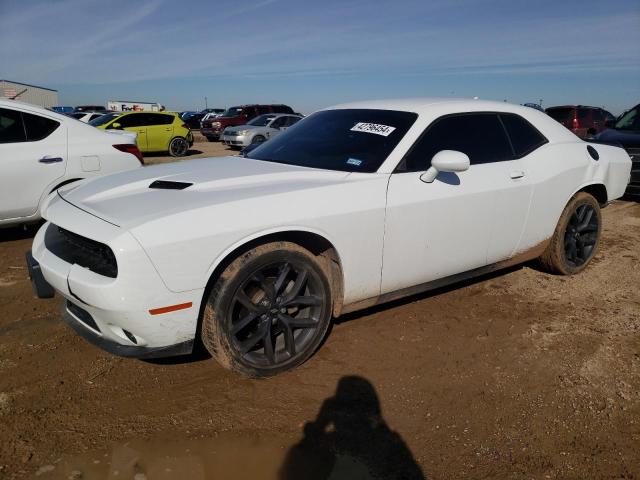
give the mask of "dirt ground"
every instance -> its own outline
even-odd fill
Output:
[[[58,300],[37,300],[32,293],[23,260],[33,233],[15,229],[0,232],[0,478],[85,479],[350,479],[384,478],[435,479],[640,479],[640,203],[616,202],[604,210],[604,231],[600,250],[589,269],[574,277],[551,276],[529,265],[348,316],[335,324],[324,345],[308,362],[294,371],[269,380],[245,380],[226,371],[205,355],[153,362],[117,358],[86,343],[61,322]],[[225,151],[218,143],[193,146],[199,151]]]

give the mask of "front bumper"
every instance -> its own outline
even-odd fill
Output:
[[[67,300],[63,305],[63,320],[80,336],[95,346],[115,355],[123,357],[146,359],[185,355],[192,353],[194,343],[193,339],[172,345],[157,347],[143,347],[135,345],[124,345],[110,340],[99,335],[89,326],[85,322],[92,318],[88,312]]]
[[[168,289],[140,245],[131,234],[90,215],[63,201],[50,203],[46,215],[64,229],[77,233],[91,232],[93,240],[107,244],[115,251],[118,262],[118,272],[115,278],[106,277],[77,264],[67,262],[47,248],[45,241],[45,232],[53,224],[46,222],[34,237],[32,258],[28,262],[37,293],[45,294],[52,289],[65,298],[65,310],[77,308],[87,313],[92,322],[84,322],[72,313],[66,312],[76,319],[71,326],[94,344],[119,355],[147,357],[151,354],[155,356],[186,353],[195,338],[203,289],[175,292]],[[159,313],[155,310],[178,305],[189,305],[181,309]]]
[[[241,147],[245,147],[251,144],[251,137],[248,135],[235,135],[223,134],[220,138],[221,142],[228,146]]]
[[[204,136],[208,138],[219,139],[222,131],[221,129],[207,128],[201,128],[200,133]]]

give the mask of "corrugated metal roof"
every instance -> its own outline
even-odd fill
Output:
[[[57,90],[45,87],[19,82],[14,81],[6,79],[0,79],[0,82],[6,82],[24,86],[36,88],[55,92],[59,92]]]

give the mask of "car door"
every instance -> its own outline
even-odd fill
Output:
[[[266,130],[266,136],[269,138],[275,136],[280,133],[286,123],[286,116],[280,116],[271,121]]]
[[[146,119],[146,114],[142,112],[132,112],[117,118],[106,128],[113,129],[118,129],[130,131],[137,133],[136,144],[141,151],[149,151],[148,146]]]
[[[396,172],[390,176],[388,188],[383,260],[382,293],[395,291],[486,266],[488,262],[510,254],[518,240],[524,224],[528,207],[529,192],[521,178],[511,178],[510,171],[518,171],[521,165],[513,160],[514,154],[503,126],[496,113],[463,113],[441,117],[429,126],[401,162]],[[431,158],[441,150],[455,150],[469,155],[471,165],[467,171],[458,173],[441,172],[432,183],[425,183],[419,178],[430,166]]]
[[[28,217],[36,213],[41,198],[57,179],[64,176],[67,156],[67,138],[65,126],[58,120],[40,115],[7,108],[0,108],[0,219]]]
[[[148,151],[164,151],[168,149],[169,142],[173,137],[174,130],[173,125],[174,117],[171,115],[159,113],[150,113],[146,115]]]

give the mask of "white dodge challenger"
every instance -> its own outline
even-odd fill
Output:
[[[223,366],[249,376],[270,376],[299,365],[313,354],[325,335],[332,317],[536,258],[549,270],[559,274],[574,274],[585,268],[597,250],[602,225],[601,208],[622,195],[630,177],[631,160],[622,148],[584,142],[544,113],[526,107],[476,100],[416,99],[352,103],[319,111],[243,157],[210,158],[162,165],[112,175],[61,188],[48,198],[42,213],[47,221],[34,239],[32,254],[27,255],[32,280],[40,296],[63,295],[65,321],[90,342],[118,355],[144,358],[190,353],[197,337]]]

